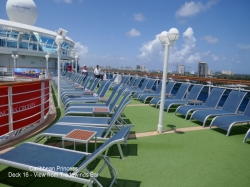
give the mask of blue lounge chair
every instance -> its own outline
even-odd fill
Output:
[[[161,81],[154,93],[141,94],[141,95],[138,100],[140,100],[144,102],[145,104],[148,99],[156,98],[161,96],[162,83]],[[166,86],[166,88],[165,93],[167,94],[171,94],[171,92],[175,84],[175,82],[169,82]]]
[[[184,115],[185,115],[185,119],[187,119],[189,113],[194,111],[197,110],[204,110],[215,109],[217,107],[220,100],[222,96],[225,91],[225,89],[219,88],[213,88],[205,103],[202,105],[196,105],[180,106],[176,109],[175,114],[176,115],[178,113]]]
[[[109,169],[110,174],[112,178],[111,187],[116,180],[117,174],[115,168],[111,164],[108,157],[104,154],[107,149],[116,144],[120,150],[121,149],[119,145],[123,142],[126,141],[131,128],[131,126],[126,126],[99,147],[92,153],[87,153],[65,149],[34,143],[24,143],[0,155],[0,163],[4,165],[28,171],[32,170],[37,173],[45,174],[61,179],[68,180],[79,183],[85,184],[89,187],[93,187],[93,183],[96,183],[100,186],[102,186],[98,180],[98,177],[105,166],[107,165]],[[89,171],[89,165],[98,158],[104,159],[104,164],[95,176],[91,175],[91,171]],[[79,177],[79,171],[85,170],[90,178],[85,178]],[[67,169],[61,169],[63,168],[69,168]]]
[[[244,144],[249,137],[250,139],[250,129],[249,129],[246,134],[244,138],[243,142]],[[248,121],[248,123],[249,123],[249,122]]]
[[[74,107],[82,107],[97,106],[104,106],[106,104],[97,103],[82,103],[78,102],[80,103],[71,103],[67,104],[67,108]],[[115,97],[115,93],[116,94],[118,90],[121,85],[119,83],[117,86],[116,84],[114,88],[113,86],[113,90],[108,100],[107,99],[106,105],[109,105]]]
[[[94,94],[93,90],[92,92],[86,92],[82,90],[75,90],[71,91],[63,92],[61,95],[61,100],[65,102],[66,99],[70,98],[74,98],[76,95],[77,97],[81,96],[85,97],[86,96],[90,96],[90,93],[93,95]],[[106,86],[108,82],[111,82],[107,80],[102,82],[100,87],[99,87],[97,92],[95,93],[99,96],[104,90],[107,91],[106,88],[109,86]]]
[[[139,89],[139,85],[142,80],[142,78],[140,77],[138,77],[132,86],[128,87],[127,87],[126,91],[130,91],[137,90]]]
[[[99,89],[101,90],[100,93],[98,89],[97,93],[93,93],[93,95],[75,96],[76,95],[72,96],[68,96],[66,100],[65,98],[63,102],[64,103],[64,107],[67,108],[69,104],[74,103],[85,103],[89,102],[93,103],[98,102],[102,102],[103,97],[105,96],[112,83],[113,82],[108,81],[106,84],[104,83],[103,82],[100,88]],[[102,86],[105,88],[101,88]],[[104,84],[106,85],[104,86],[103,86]]]
[[[106,104],[99,104],[98,106],[94,106],[91,102],[89,106],[75,107],[70,107],[65,110],[65,114],[63,115],[76,115],[92,114],[93,116],[97,114],[106,114],[108,115],[112,113],[112,112],[115,108],[116,104],[123,93],[125,89],[121,88],[118,93],[117,95],[110,104],[104,103]],[[124,94],[123,99],[125,99],[129,97],[130,95],[130,93],[128,92]]]
[[[123,88],[124,87],[130,88],[135,82],[137,78],[138,77],[133,76],[131,77],[133,78],[129,79],[128,84],[122,84]]]
[[[148,93],[153,92],[153,88],[157,80],[155,79],[145,79],[143,83],[142,84],[142,85],[139,90],[134,90],[133,93],[133,98],[138,98],[141,94],[146,93]]]
[[[249,123],[250,121],[250,102],[249,102],[243,114],[234,115],[230,116],[220,116],[216,117],[211,121],[210,128],[213,126],[215,126],[219,128],[227,131],[226,137],[227,135],[228,137],[232,128],[235,124]]]
[[[127,76],[129,75],[125,76],[124,77],[120,83],[122,85],[127,85],[131,77],[132,76]]]
[[[130,99],[126,99],[126,100],[123,104],[123,106],[118,108],[118,112],[112,116],[110,122],[108,122],[109,118],[102,118],[102,120],[99,118],[92,117],[92,118],[85,117],[81,119],[78,118],[80,117],[74,116],[70,118],[64,117],[62,118],[65,118],[61,120],[55,124],[51,126],[41,133],[36,136],[33,141],[36,142],[40,141],[45,137],[57,137],[61,138],[72,131],[72,130],[77,129],[97,132],[96,136],[97,140],[101,141],[105,141],[107,140],[109,136],[114,134],[114,130],[116,131],[121,129],[124,128],[124,124],[118,123],[115,122],[118,120],[120,114],[123,110],[127,103],[130,102]],[[105,121],[107,123],[102,123]],[[121,155],[122,157],[122,152]]]
[[[132,100],[129,98],[125,98],[119,105],[112,116],[113,117],[98,117],[80,116],[65,116],[58,120],[54,125],[71,125],[88,126],[105,127],[114,126],[119,127],[116,125],[123,126],[124,124],[124,122],[121,117],[122,112],[127,104]]]
[[[167,113],[168,112],[171,106],[176,105],[183,105],[188,103],[190,99],[191,100],[197,100],[198,97],[200,93],[204,86],[202,85],[194,85],[191,90],[189,94],[188,93],[188,97],[184,100],[183,99],[177,100],[175,99],[171,101],[172,100],[165,100],[164,105],[164,109],[167,109]]]
[[[191,84],[185,83],[181,85],[177,92],[175,96],[170,98],[166,98],[165,101],[170,101],[179,100],[181,100],[179,99],[184,100],[184,98]],[[150,101],[149,105],[155,105],[156,108],[158,108],[159,103],[160,105],[161,98],[154,98]]]
[[[191,114],[190,120],[195,119],[202,122],[203,123],[203,127],[205,127],[206,122],[208,118],[213,117],[227,115],[235,115],[238,110],[239,107],[246,94],[246,92],[238,91],[234,90],[232,91],[231,91],[222,108],[223,109],[205,110],[200,110],[193,112],[192,116]]]

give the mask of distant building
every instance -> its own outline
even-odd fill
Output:
[[[207,77],[208,71],[208,66],[206,62],[199,62],[198,65],[198,77]]]
[[[141,68],[141,66],[140,65],[136,65],[136,70],[140,70]]]
[[[110,70],[111,68],[111,66],[106,66],[105,69]]]
[[[229,70],[224,70],[220,73],[228,75],[233,75],[235,73],[233,71]]]
[[[213,75],[212,70],[208,70],[208,75],[212,75],[212,73]]]
[[[183,65],[179,66],[179,73],[180,75],[184,75],[185,71],[185,67],[186,66]]]
[[[194,71],[190,71],[190,74],[194,75],[196,73]]]
[[[142,72],[148,71],[146,67],[147,66],[140,66],[140,71],[144,71]]]

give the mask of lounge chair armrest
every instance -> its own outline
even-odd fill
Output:
[[[136,89],[138,89],[138,86],[131,86],[131,88]]]
[[[144,92],[155,92],[151,89],[144,89]]]
[[[203,101],[194,99],[195,100],[188,100],[188,103],[186,104],[198,105],[202,105],[203,103]]]
[[[101,102],[108,102],[106,101],[110,98],[104,97],[100,97],[99,100]]]

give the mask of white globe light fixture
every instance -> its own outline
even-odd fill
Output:
[[[16,61],[18,57],[17,53],[16,55],[12,54],[11,56],[14,60],[14,68],[16,68]]]
[[[61,57],[61,46],[64,40],[64,38],[60,33],[56,36],[55,41],[57,45],[58,61],[57,65],[58,75],[58,108],[62,107],[61,106],[61,102],[60,98],[61,94],[61,69],[60,65]]]
[[[159,38],[164,48],[165,46],[165,53],[163,69],[162,84],[161,101],[160,105],[160,109],[158,125],[157,129],[158,133],[162,133],[162,128],[164,108],[165,94],[166,84],[168,67],[169,51],[169,47],[171,46],[173,47],[176,40],[177,40],[179,36],[179,32],[176,28],[172,28],[168,31],[170,32],[164,31],[160,34]]]

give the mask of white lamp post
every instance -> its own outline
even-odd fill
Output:
[[[14,60],[14,68],[16,68],[16,61],[18,57],[17,53],[16,55],[12,54],[11,56]]]
[[[46,62],[46,69],[48,73],[48,61],[50,56],[49,52],[46,56],[45,54]]]
[[[57,67],[58,71],[58,108],[62,107],[61,106],[61,102],[60,98],[61,94],[61,69],[60,65],[61,55],[61,44],[62,44],[64,40],[63,35],[62,37],[59,33],[55,39],[55,41],[57,45],[58,61]]]
[[[174,42],[178,39],[179,35],[179,33],[177,29],[175,28],[171,28],[169,31],[169,32],[164,31],[160,34],[159,39],[162,43],[163,47],[165,47],[165,53],[163,69],[162,86],[161,97],[160,110],[159,117],[158,128],[157,128],[159,133],[162,133],[162,126],[164,109],[165,93],[167,76],[168,66],[167,68],[168,63],[169,53],[169,47],[172,46],[172,47],[174,46]]]
[[[77,66],[78,68],[77,63],[78,65],[77,59],[78,61],[78,55],[75,55],[75,72],[78,73],[77,70]]]

